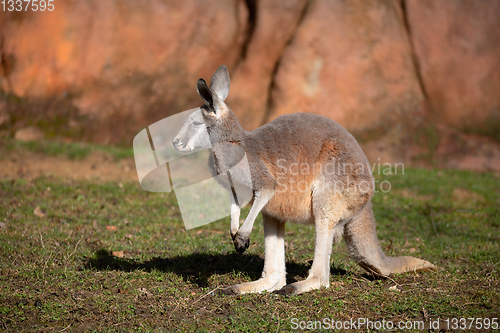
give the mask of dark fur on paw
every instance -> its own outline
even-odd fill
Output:
[[[291,285],[286,285],[280,289],[273,292],[275,294],[281,295],[287,297],[292,296],[297,294],[295,287],[294,287]]]
[[[221,295],[238,295],[239,293],[236,287],[235,286],[231,286],[223,289],[218,290],[218,294]]]
[[[248,238],[245,239],[241,237],[239,233],[236,233],[233,237],[232,235],[233,241],[233,243],[237,252],[241,254],[245,252],[245,250],[249,247],[250,239]]]

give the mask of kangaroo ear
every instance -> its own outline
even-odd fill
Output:
[[[211,89],[208,87],[206,82],[204,79],[200,78],[197,83],[197,90],[199,94],[202,98],[209,109],[210,111],[214,111],[214,102]]]
[[[227,67],[225,65],[221,65],[215,72],[212,77],[210,87],[212,91],[216,93],[219,98],[224,101],[228,95],[230,86],[230,79]]]

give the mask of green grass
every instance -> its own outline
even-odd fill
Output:
[[[214,295],[211,291],[229,285],[257,279],[262,271],[264,238],[260,217],[252,233],[251,246],[244,255],[236,254],[230,239],[228,219],[185,231],[174,194],[144,193],[136,183],[97,183],[49,178],[7,180],[0,182],[0,299],[0,329],[14,331],[26,330],[109,331],[289,331],[300,321],[347,320],[363,318],[398,321],[455,318],[494,318],[500,315],[500,189],[498,176],[460,171],[407,169],[404,174],[379,176],[377,182],[390,181],[391,191],[377,193],[374,202],[379,237],[385,252],[391,255],[410,255],[426,259],[442,267],[440,272],[397,275],[387,279],[374,279],[348,259],[343,243],[333,247],[331,287],[288,298],[270,294],[231,296]],[[313,256],[314,244],[313,229],[308,226],[288,224],[286,235],[288,282],[305,279]]]
[[[21,149],[25,149],[31,152],[43,154],[50,156],[62,156],[74,160],[81,160],[89,156],[91,152],[96,151],[104,152],[109,154],[116,160],[133,157],[133,149],[131,148],[127,149],[110,146],[99,145],[80,142],[81,143],[67,143],[50,140],[28,141],[26,142],[14,140],[10,138],[0,138],[0,146],[8,152]]]

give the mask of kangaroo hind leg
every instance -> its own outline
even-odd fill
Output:
[[[336,240],[341,237],[342,231],[340,227],[341,223],[330,224],[327,218],[322,218],[316,221],[315,230],[315,249],[313,262],[308,276],[305,280],[297,282],[285,286],[277,293],[289,296],[306,292],[323,287],[329,287],[330,271],[330,260],[333,243]]]
[[[391,274],[413,271],[437,270],[435,266],[429,262],[413,257],[389,257],[384,254],[381,248],[376,234],[375,225],[375,220],[373,215],[371,201],[364,206],[364,209],[345,225],[344,230],[344,236],[348,249],[350,257],[363,268],[369,272],[381,276],[387,276]]]
[[[266,291],[270,292],[282,288],[286,283],[285,258],[284,244],[285,222],[281,222],[264,214],[263,216],[265,239],[265,255],[264,268],[262,273],[262,277],[258,280],[231,286],[226,288],[222,292],[225,294],[237,294],[254,293]]]

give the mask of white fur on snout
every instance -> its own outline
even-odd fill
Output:
[[[177,151],[182,152],[190,152],[199,150],[203,149],[207,149],[211,147],[210,139],[204,122],[203,116],[199,110],[190,115],[178,133],[172,141],[175,142],[174,147]]]

